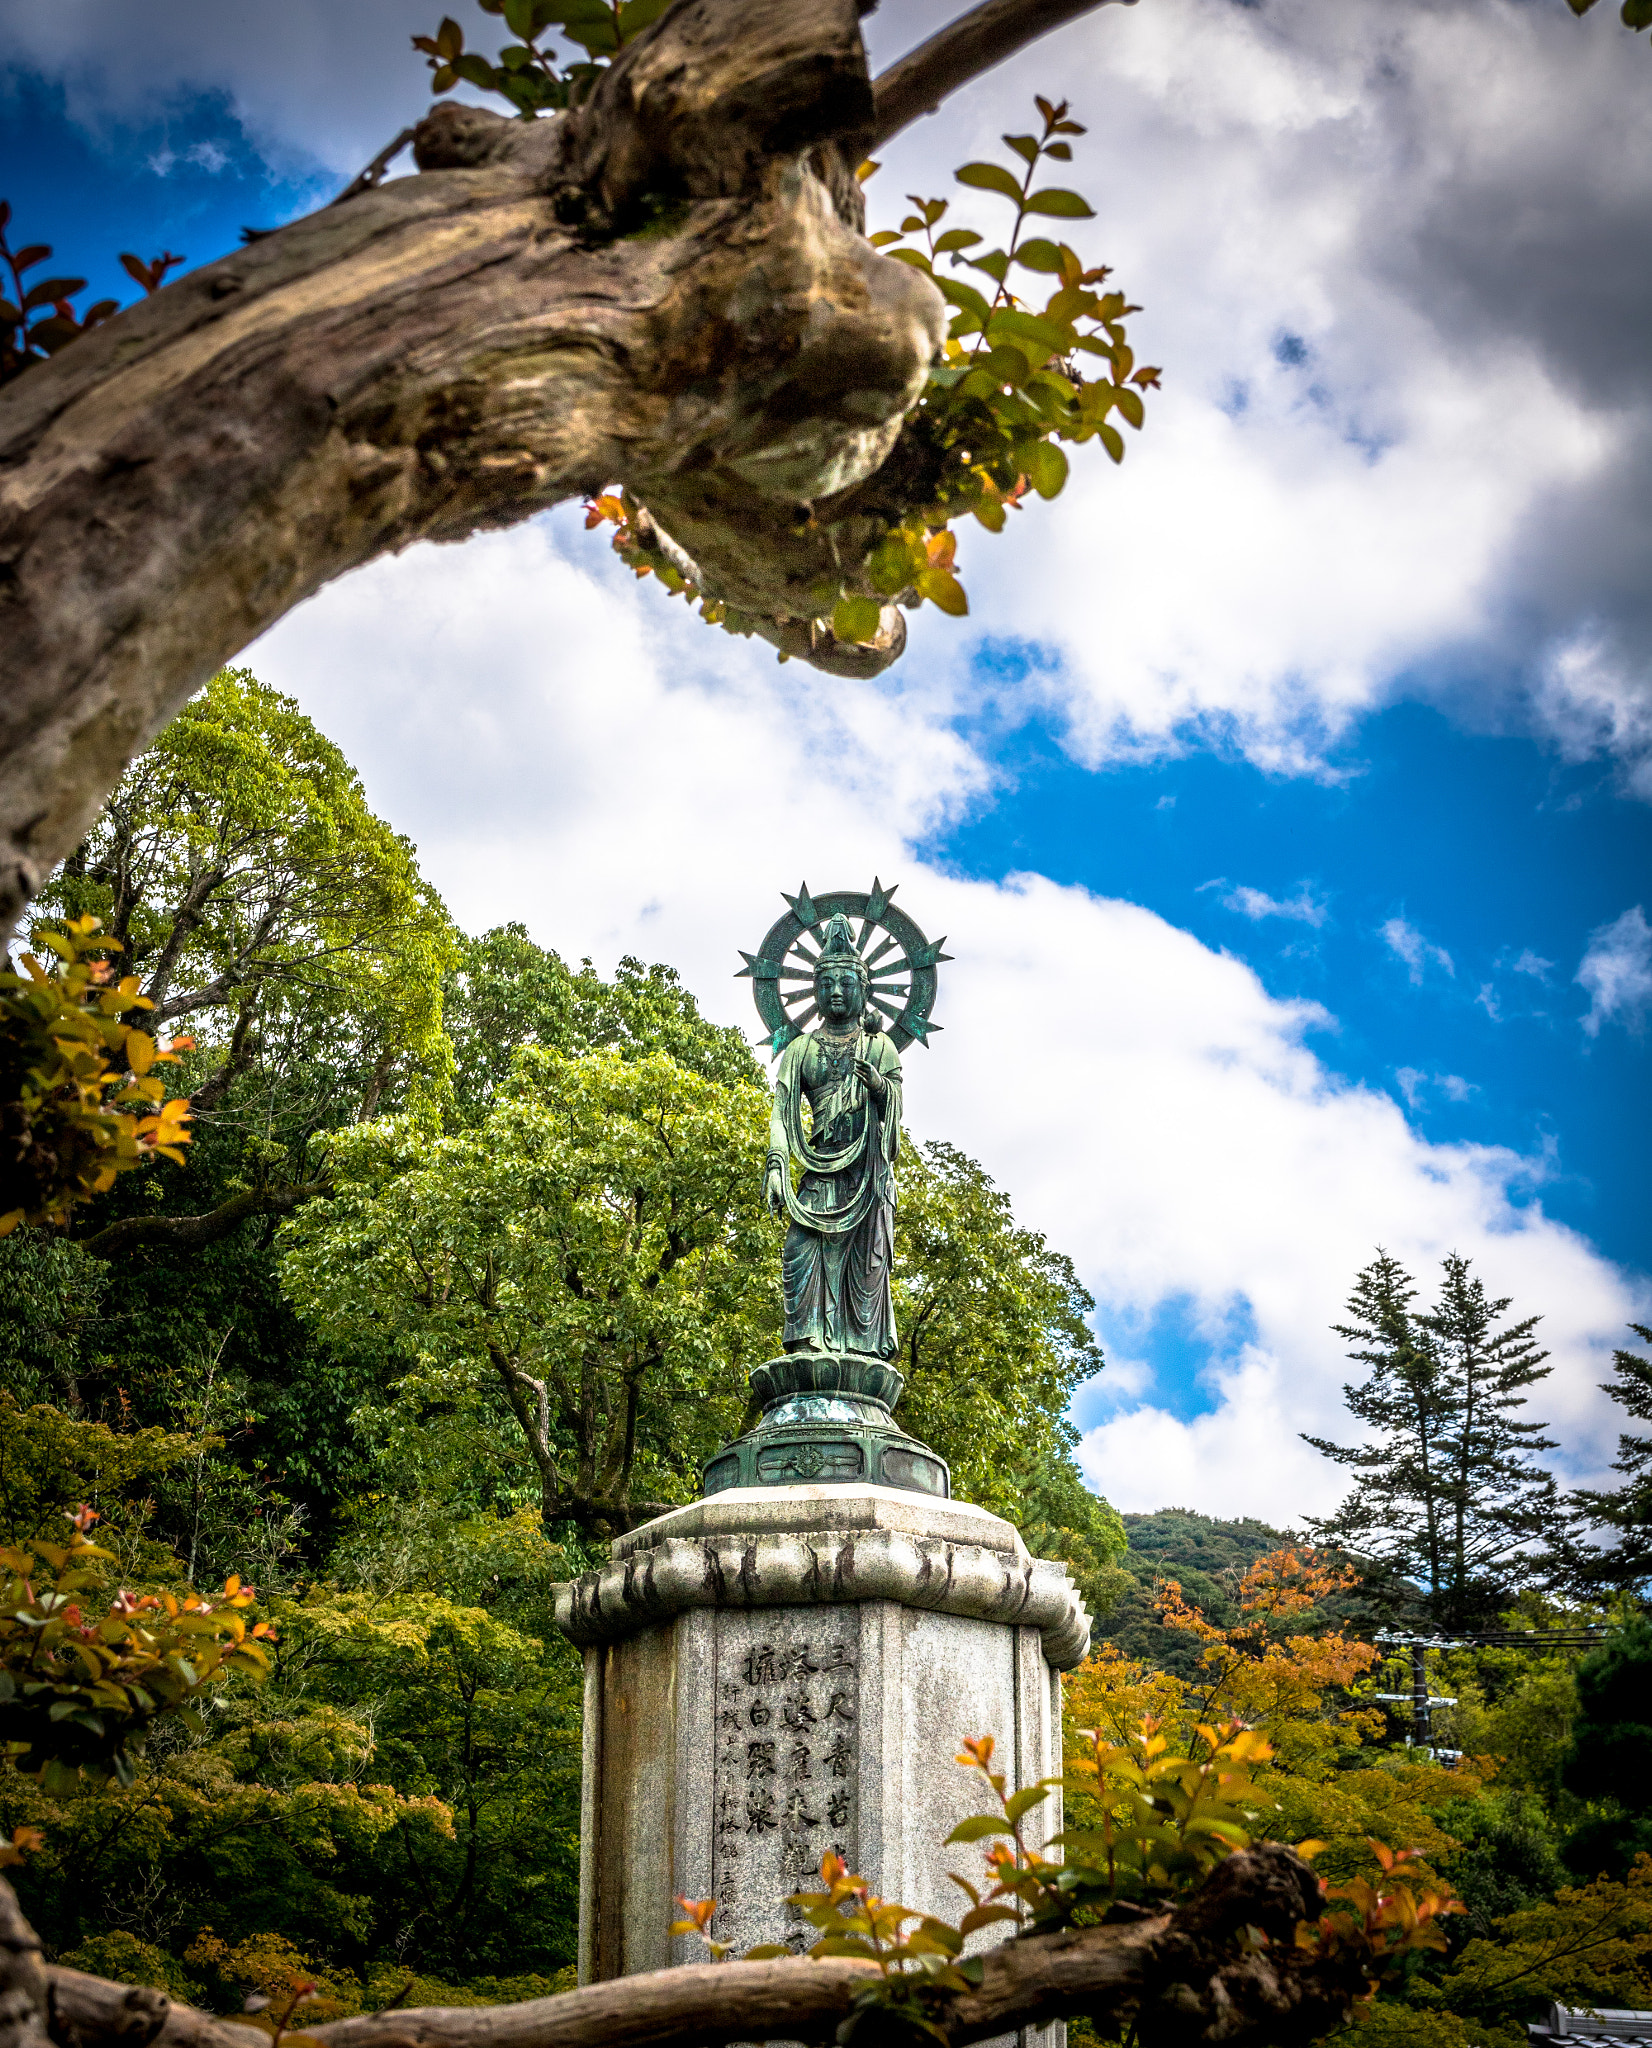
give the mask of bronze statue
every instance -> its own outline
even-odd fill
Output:
[[[762,1420],[707,1462],[703,1484],[708,1494],[739,1487],[829,1483],[881,1485],[947,1497],[951,1480],[945,1460],[901,1430],[891,1415],[905,1384],[893,1361],[897,1342],[891,1283],[896,1203],[895,1176],[903,1097],[900,1054],[911,1041],[927,1042],[941,953],[876,880],[870,893],[837,891],[813,900],[805,884],[755,953],[742,956],[778,1067],[764,1180],[765,1200],[789,1221],[782,1250],[784,1353],[754,1368],[749,1383]]]
[[[899,1056],[870,1000],[871,978],[848,917],[840,911],[828,920],[813,977],[814,1003],[821,1019],[815,1031],[795,1038],[783,1050],[776,1082],[764,1189],[770,1208],[790,1218],[782,1256],[786,1350],[892,1356],[897,1344],[890,1282],[895,1204],[894,1170],[902,1109],[902,1076]],[[794,1159],[802,1170],[794,1191],[788,1167]]]

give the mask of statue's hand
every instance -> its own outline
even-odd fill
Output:
[[[881,1105],[885,1102],[888,1092],[887,1077],[869,1060],[863,1057],[855,1062],[856,1074],[874,1101]]]
[[[778,1216],[783,1212],[785,1206],[782,1169],[776,1165],[768,1171],[765,1181],[764,1194],[765,1203],[770,1212]]]

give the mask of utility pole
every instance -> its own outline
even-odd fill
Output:
[[[1604,1627],[1583,1627],[1550,1631],[1500,1631],[1420,1634],[1387,1631],[1375,1635],[1374,1643],[1396,1655],[1409,1654],[1411,1684],[1409,1692],[1376,1694],[1381,1702],[1411,1706],[1411,1744],[1441,1753],[1433,1741],[1432,1714],[1435,1709],[1457,1705],[1456,1697],[1431,1695],[1427,1680],[1426,1655],[1428,1650],[1466,1647],[1513,1648],[1544,1652],[1559,1649],[1592,1647],[1605,1639],[1609,1631]]]

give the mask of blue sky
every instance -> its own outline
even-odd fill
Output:
[[[1568,766],[1532,739],[1467,734],[1431,706],[1405,702],[1366,719],[1330,764],[1335,776],[1282,778],[1215,749],[1095,771],[1075,765],[1048,731],[1031,726],[995,739],[1004,792],[924,846],[929,856],[985,879],[1026,868],[1137,902],[1254,966],[1272,994],[1321,1003],[1335,1021],[1316,1040],[1321,1057],[1341,1074],[1400,1094],[1430,1136],[1558,1150],[1559,1176],[1545,1183],[1545,1205],[1624,1262],[1644,1262],[1652,1236],[1652,1186],[1635,1133],[1652,1129],[1652,1073],[1645,1040],[1621,1029],[1586,1037],[1578,1027],[1591,1002],[1573,978],[1591,932],[1622,914],[1625,890],[1652,886],[1652,808],[1622,795],[1598,762]],[[1397,918],[1437,951],[1410,965],[1382,935]],[[982,663],[1000,671],[1025,664],[1025,649],[991,648]]]
[[[837,686],[700,627],[621,572],[574,515],[371,568],[305,605],[247,656],[335,736],[468,925],[517,914],[565,953],[673,959],[715,1014],[749,1023],[725,967],[803,874],[819,888],[903,875],[904,901],[958,956],[908,1093],[915,1126],[974,1150],[1081,1269],[1114,1365],[1075,1407],[1091,1478],[1121,1503],[1290,1514],[1328,1504],[1326,1474],[1276,1445],[1301,1425],[1335,1433],[1342,1360],[1325,1327],[1377,1241],[1426,1268],[1455,1247],[1548,1324],[1569,1471],[1596,1472],[1617,1422],[1593,1388],[1629,1314],[1652,1315],[1649,1038],[1652,887],[1652,510],[1651,207],[1647,54],[1605,18],[1576,25],[1560,0],[1145,1],[1062,32],[900,139],[871,190],[874,215],[991,147],[1036,90],[1069,90],[1093,124],[1074,181],[1105,196],[1094,232],[1144,306],[1138,344],[1167,380],[1120,472],[1087,450],[1063,499],[960,546],[971,619],[917,618],[909,658],[877,686]],[[343,14],[303,0],[263,17],[181,0],[140,23],[114,0],[71,0],[49,16],[0,0],[0,184],[19,240],[54,242],[53,267],[129,299],[118,250],[207,260],[325,199],[426,101],[405,37],[439,10],[373,0]],[[882,63],[955,9],[888,0],[867,26]]]

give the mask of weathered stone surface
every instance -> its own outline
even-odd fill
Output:
[[[581,1647],[622,1638],[695,1608],[809,1607],[872,1600],[1031,1628],[1042,1638],[1042,1655],[1058,1670],[1080,1663],[1089,1643],[1089,1617],[1063,1566],[1031,1558],[1013,1527],[980,1508],[882,1487],[827,1486],[732,1489],[674,1512],[616,1541],[611,1562],[557,1589],[558,1625]]]
[[[586,1649],[586,1738],[582,1839],[581,1976],[585,1982],[701,1959],[697,1941],[668,1935],[676,1896],[719,1899],[714,1934],[743,1950],[762,1941],[804,1947],[812,1936],[783,1899],[817,1876],[821,1854],[831,1848],[885,1896],[956,1920],[963,1901],[948,1872],[979,1876],[979,1851],[942,1846],[954,1824],[983,1807],[983,1788],[953,1760],[963,1738],[991,1733],[1013,1790],[1061,1770],[1059,1673],[1088,1649],[1089,1619],[1063,1568],[1031,1559],[1014,1528],[979,1507],[884,1488],[813,1486],[729,1491],[681,1509],[617,1540],[610,1565],[558,1590],[558,1621]],[[1061,1828],[1059,1797],[1037,1808],[1039,1840]]]

